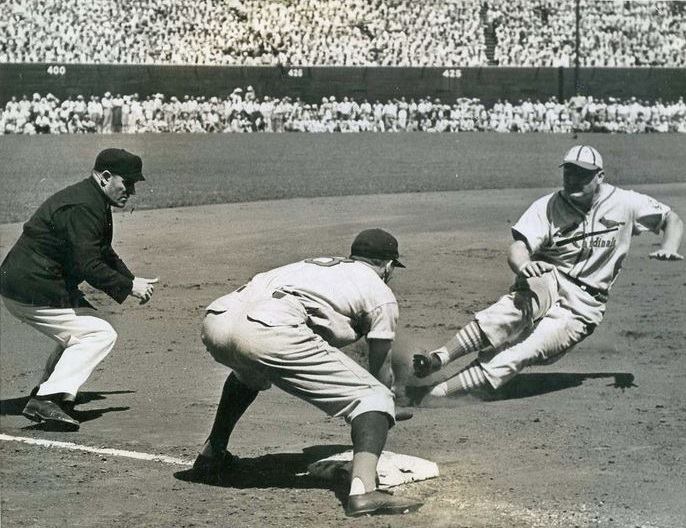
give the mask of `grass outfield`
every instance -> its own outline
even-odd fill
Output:
[[[583,142],[593,144],[604,154],[609,181],[625,186],[640,183],[670,183],[686,181],[686,137],[682,135],[583,135],[577,139],[567,135],[451,134],[402,133],[398,134],[346,134],[324,135],[302,134],[172,135],[0,136],[0,223],[24,221],[45,198],[61,188],[86,176],[98,151],[109,146],[123,147],[142,155],[147,182],[139,186],[135,208],[157,208],[284,198],[500,188],[546,187],[559,185],[557,165],[564,151],[575,143]]]

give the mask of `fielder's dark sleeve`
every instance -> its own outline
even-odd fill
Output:
[[[61,231],[67,246],[70,267],[68,271],[69,275],[86,281],[92,286],[106,293],[116,301],[121,304],[131,292],[134,277],[114,251],[111,246],[112,235],[111,224],[108,220],[109,211],[96,211],[84,205],[79,204],[71,207],[65,207],[55,214],[54,220],[57,228]]]

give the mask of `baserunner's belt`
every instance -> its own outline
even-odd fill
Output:
[[[586,284],[578,279],[569,275],[562,273],[565,278],[576,285],[581,289],[585,291],[598,301],[603,303],[607,302],[609,297],[607,291],[596,288]]]

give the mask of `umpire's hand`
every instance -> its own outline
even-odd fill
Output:
[[[154,289],[154,284],[158,282],[159,278],[150,279],[138,277],[133,278],[133,283],[131,295],[141,300],[139,304],[144,304],[148,302],[152,296]]]

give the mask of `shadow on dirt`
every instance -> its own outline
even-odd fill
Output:
[[[487,401],[495,401],[525,398],[580,386],[587,380],[607,378],[613,380],[606,386],[617,388],[623,391],[628,388],[635,387],[633,374],[629,373],[525,373],[517,376],[506,385],[498,390],[478,395],[480,399]]]
[[[305,448],[301,453],[288,453],[270,454],[252,458],[239,458],[229,466],[211,474],[202,473],[192,469],[181,471],[174,473],[174,477],[181,481],[231,488],[243,489],[248,488],[325,489],[333,490],[340,501],[346,497],[349,484],[340,480],[332,481],[326,481],[305,475],[308,465],[323,458],[351,449],[351,445],[324,445]]]
[[[484,402],[491,402],[532,397],[581,386],[586,380],[607,378],[612,381],[606,385],[623,391],[638,385],[634,384],[635,376],[630,373],[530,373],[520,374],[498,390],[480,389],[472,391],[467,395],[459,393],[448,397],[433,397],[427,394],[433,385],[406,386],[404,395],[400,395],[400,405],[406,405],[414,407],[441,408],[450,408]]]
[[[126,411],[130,408],[122,406],[120,407],[107,407],[98,409],[84,410],[73,409],[70,414],[80,422],[87,422],[98,418],[108,412]],[[31,396],[25,396],[23,397],[0,400],[0,415],[21,415],[24,408]],[[82,392],[77,395],[75,405],[80,405],[95,401],[106,400],[106,395],[119,394],[129,394],[136,391],[125,390],[120,391],[100,391]],[[35,424],[24,428],[27,429],[35,429],[39,430],[43,429],[44,424]]]

